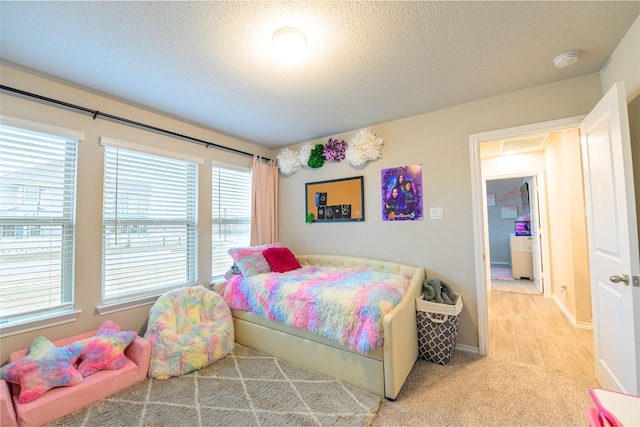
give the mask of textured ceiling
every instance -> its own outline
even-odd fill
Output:
[[[387,2],[293,1],[141,2],[0,2],[0,57],[4,64],[33,70],[87,89],[189,121],[238,138],[274,148],[331,135],[521,89],[599,71],[640,12],[640,1],[492,2],[439,1]],[[290,25],[305,32],[309,45],[309,55],[305,63],[292,68],[274,63],[269,50],[272,32]],[[568,50],[580,50],[580,61],[567,69],[555,69],[552,58]]]

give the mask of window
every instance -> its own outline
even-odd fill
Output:
[[[19,325],[69,313],[73,310],[75,213],[77,145],[84,137],[82,133],[70,130],[4,116],[0,116],[0,220],[0,321],[4,331]]]
[[[251,230],[251,209],[252,175],[250,169],[244,169],[228,167],[212,164],[212,279],[223,276],[233,263],[232,259],[228,254],[228,248],[249,246]]]
[[[105,146],[103,209],[103,260],[102,295],[103,303],[108,304],[157,295],[171,288],[193,285],[197,282],[197,214],[198,166],[203,160],[179,154],[101,137],[100,143]]]

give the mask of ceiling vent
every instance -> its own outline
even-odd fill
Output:
[[[549,136],[549,134],[544,134],[540,135],[530,136],[525,137],[506,140],[501,141],[500,151],[503,152],[524,151],[528,151],[539,150],[543,148],[545,143]]]

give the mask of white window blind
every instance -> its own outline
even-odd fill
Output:
[[[0,128],[0,322],[2,326],[13,325],[73,310],[75,210],[77,149],[78,141],[82,139],[82,133],[37,123],[2,116]],[[53,132],[60,131],[63,135],[47,133],[47,129]]]
[[[249,246],[251,229],[251,207],[252,175],[250,169],[238,169],[212,164],[212,279],[223,276],[233,263],[232,259],[228,254],[228,248]]]
[[[197,282],[197,197],[198,163],[108,145],[110,141],[102,137],[101,142],[105,147],[103,226],[103,303],[116,302],[161,293],[171,288],[193,285]]]

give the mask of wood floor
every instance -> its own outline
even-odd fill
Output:
[[[501,359],[538,366],[548,369],[553,369],[594,378],[593,351],[593,336],[591,330],[575,328],[553,300],[538,294],[527,294],[509,291],[492,290],[488,296],[490,355]]]
[[[521,293],[528,294],[540,294],[531,280],[496,280],[492,282],[492,291],[504,291]]]

